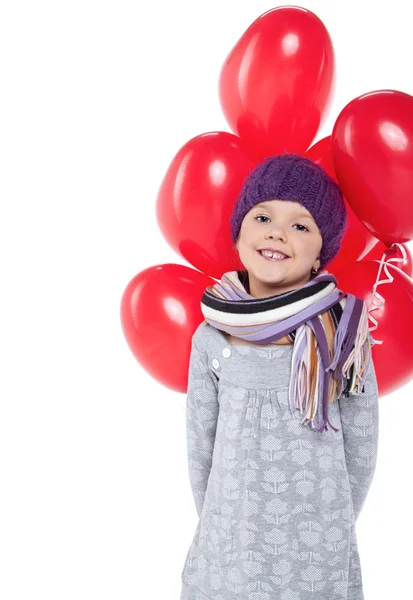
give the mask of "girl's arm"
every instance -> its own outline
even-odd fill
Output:
[[[218,395],[218,386],[214,375],[209,369],[206,361],[193,338],[189,366],[186,414],[188,467],[190,483],[198,515],[200,517],[212,463],[212,458],[219,410]]]
[[[362,509],[372,482],[376,466],[378,446],[379,414],[379,401],[377,381],[374,364],[371,357],[363,389],[360,393],[349,393],[349,397],[343,396],[338,399],[341,416],[341,420],[344,442],[345,457],[350,483],[355,519],[357,520]]]

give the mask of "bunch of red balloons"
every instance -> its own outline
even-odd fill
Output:
[[[335,60],[331,38],[322,20],[305,8],[285,6],[269,10],[254,21],[231,50],[222,67],[219,79],[219,97],[224,114],[233,133],[218,131],[201,134],[188,141],[175,155],[161,183],[156,202],[157,221],[166,241],[195,269],[177,264],[156,265],[139,272],[127,285],[121,300],[121,323],[126,340],[134,356],[153,377],[171,389],[182,392],[187,390],[188,366],[192,334],[203,319],[200,302],[204,290],[227,271],[244,268],[232,243],[230,233],[230,215],[245,178],[265,157],[288,152],[299,153],[319,164],[338,182],[345,198],[349,220],[340,252],[326,268],[338,279],[338,288],[363,298],[369,306],[382,255],[413,239],[413,96],[394,90],[377,90],[355,98],[344,107],[335,122],[332,133],[311,146],[328,113],[334,92]],[[413,377],[413,284],[412,258],[407,246],[403,246],[407,259],[398,266],[388,265],[393,281],[379,289],[387,300],[375,315],[382,344],[373,346],[373,355],[381,396],[407,383]]]

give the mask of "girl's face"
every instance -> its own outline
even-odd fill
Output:
[[[253,297],[261,298],[282,293],[300,287],[308,282],[311,277],[311,269],[318,269],[320,265],[319,255],[322,247],[322,238],[319,230],[310,212],[297,201],[290,201],[273,199],[261,202],[253,207],[244,217],[236,245],[241,261],[248,272],[250,293]],[[269,260],[260,254],[259,249],[270,248],[281,251],[290,257],[284,260]]]

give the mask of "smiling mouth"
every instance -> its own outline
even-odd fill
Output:
[[[260,256],[265,260],[273,262],[283,262],[289,259],[290,257],[285,256],[282,258],[272,258],[268,256],[263,255],[260,251],[257,251]]]

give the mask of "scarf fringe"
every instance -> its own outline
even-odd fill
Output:
[[[296,363],[297,377],[290,380],[289,393],[290,409],[294,410],[299,409],[304,416],[302,424],[308,423],[312,429],[319,431],[328,430],[328,422],[334,431],[339,431],[330,422],[324,413],[322,401],[325,382],[329,384],[328,397],[329,404],[342,395],[344,388],[346,397],[351,393],[360,393],[363,387],[367,372],[368,363],[371,356],[370,334],[368,327],[368,315],[365,302],[362,309],[353,347],[340,370],[340,352],[344,336],[343,329],[338,328],[335,337],[335,354],[330,364],[324,369],[319,344],[315,344],[317,338],[310,327],[301,326],[297,331],[293,356],[293,364]],[[306,337],[305,347],[300,356],[300,350],[304,337]],[[331,377],[324,377],[328,372],[335,370]],[[316,349],[314,354],[314,344],[316,345]]]

